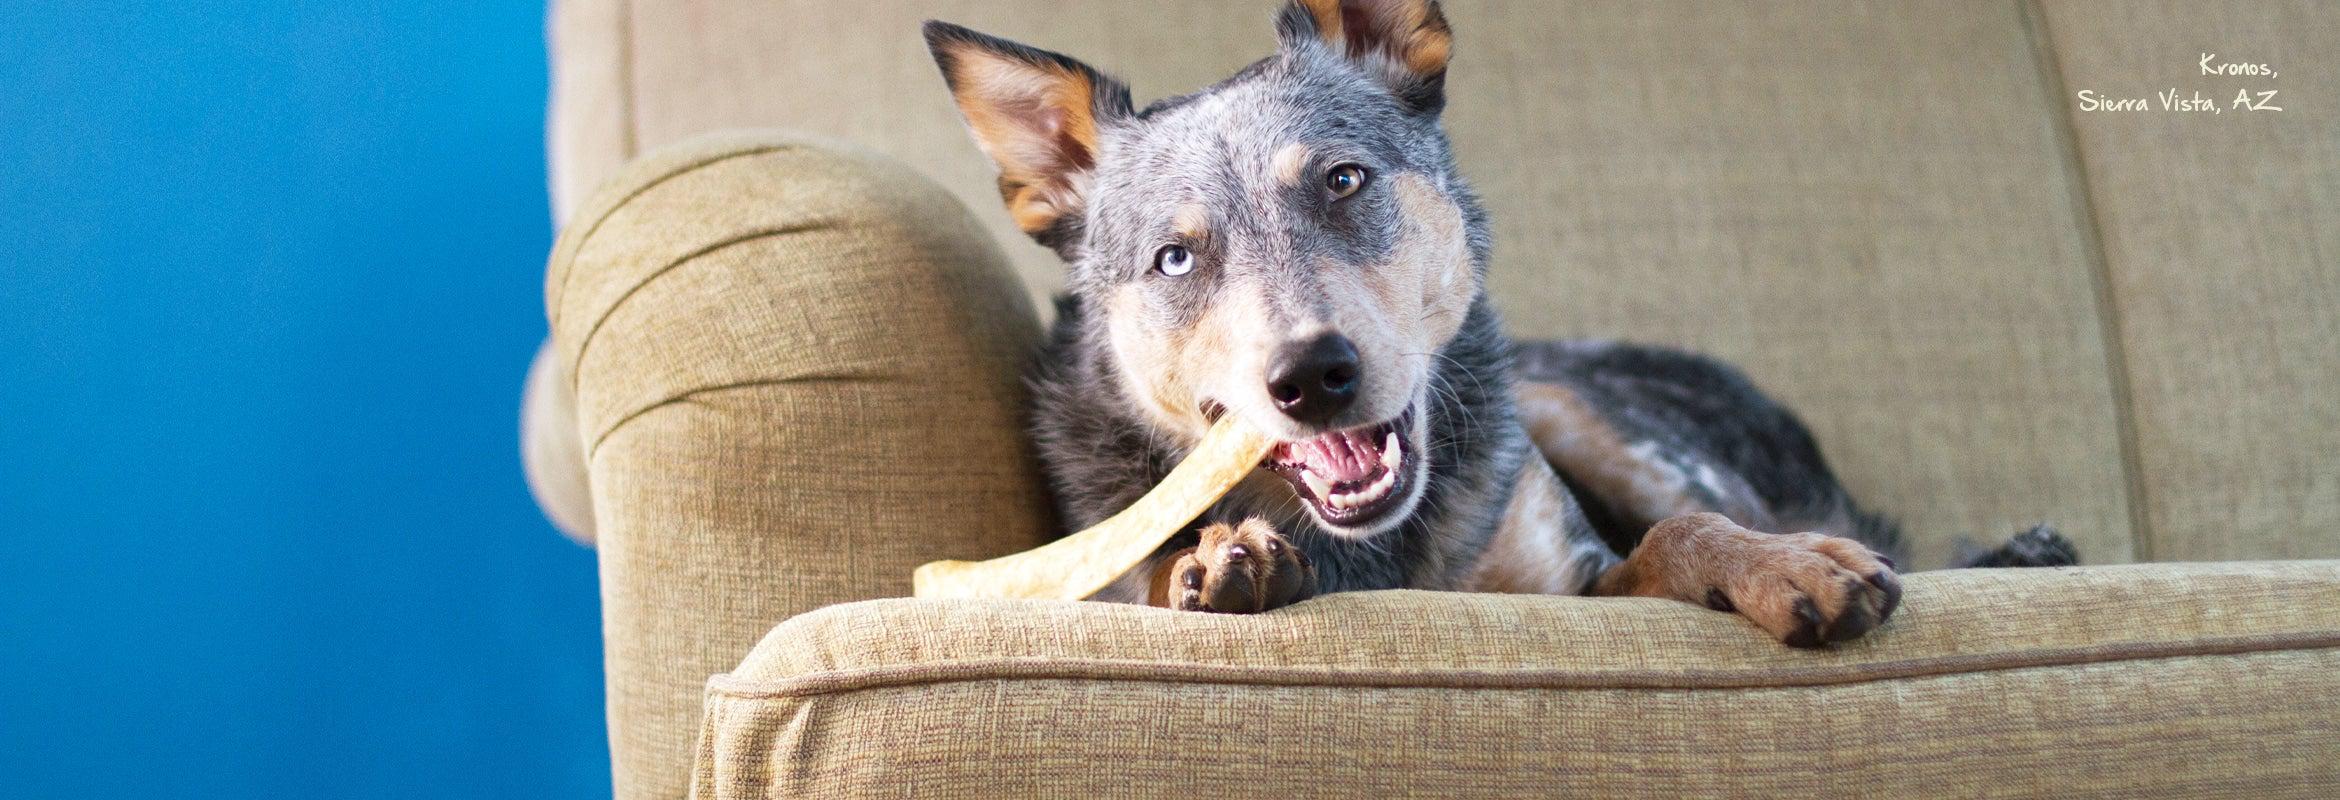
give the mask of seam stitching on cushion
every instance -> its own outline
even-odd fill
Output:
[[[584,456],[589,463],[603,443],[628,423],[656,409],[673,404],[692,402],[700,395],[760,387],[814,382],[883,380],[879,374],[840,372],[836,373],[815,373],[786,377],[757,379],[697,388],[658,400],[623,416],[595,437]]]
[[[751,157],[793,149],[794,145],[772,145],[714,155],[704,159],[681,164],[631,189],[599,211],[588,226],[577,234],[573,245],[566,247],[567,262],[563,267],[559,295],[552,304],[551,326],[557,334],[575,276],[574,263],[604,223],[632,201],[672,179],[738,158]],[[556,258],[564,250],[556,244]]]
[[[632,297],[655,280],[694,260],[702,258],[731,247],[763,239],[788,235],[814,229],[827,223],[822,220],[806,220],[782,227],[754,231],[706,245],[676,258],[644,276],[612,302],[593,323],[579,341],[571,368],[572,392],[576,389],[586,356],[599,331]]]
[[[2126,513],[2129,518],[2133,561],[2153,560],[2153,532],[2135,410],[2135,391],[2126,357],[2125,324],[2113,286],[2109,257],[2104,244],[2103,221],[2093,197],[2094,188],[2073,115],[2064,102],[2063,66],[2040,0],[2018,0],[2020,10],[2054,122],[2072,210],[2081,230],[2081,244],[2088,267],[2100,337],[2109,380],[2116,432],[2127,495]]]
[[[638,123],[636,111],[634,26],[631,0],[618,0],[618,31],[619,99],[621,106],[621,157],[629,162],[638,154]]]
[[[1575,671],[1539,670],[1393,670],[1377,671],[1189,664],[1103,659],[1005,658],[943,664],[894,666],[798,677],[766,684],[734,683],[727,674],[712,677],[706,691],[734,698],[808,697],[905,686],[995,680],[1077,680],[1343,688],[1511,689],[1751,689],[1830,686],[2020,669],[2191,657],[2340,648],[2340,631],[2171,642],[2052,649],[2012,655],[1996,654],[1914,659],[1869,664],[1808,668],[1615,672],[1593,675]]]

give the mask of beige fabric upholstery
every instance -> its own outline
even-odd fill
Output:
[[[575,431],[575,382],[548,341],[533,358],[525,381],[521,424],[522,460],[529,488],[540,506],[555,527],[583,544],[592,544],[594,528],[590,498],[590,483],[583,454],[583,443]]]
[[[1730,359],[1805,418],[1854,496],[1907,520],[1918,564],[1946,564],[1957,536],[1998,537],[2043,518],[2057,523],[2096,564],[2130,560],[2132,548],[2113,401],[2082,240],[2047,112],[2051,109],[2017,3],[1933,2],[1871,4],[1851,13],[1842,2],[1722,4],[1685,0],[1660,3],[1458,3],[1452,130],[1463,167],[1483,189],[1498,237],[1490,290],[1517,335],[1625,337],[1691,346]]]
[[[581,210],[556,247],[546,285],[556,354],[576,377],[576,427],[590,470],[603,588],[612,754],[621,797],[672,797],[683,793],[704,678],[727,669],[775,622],[830,603],[908,593],[911,569],[929,559],[984,556],[1033,546],[1048,524],[1035,471],[1019,431],[1020,373],[1036,329],[1029,306],[979,227],[947,193],[896,165],[846,148],[767,135],[727,137],[679,146],[633,164]]]
[[[1390,766],[1415,794],[1504,794],[1525,784],[1661,796],[1731,785],[1858,791],[1956,786],[2024,793],[2060,764],[2081,794],[2123,795],[2124,782],[2176,774],[2157,788],[2211,795],[2330,782],[2334,754],[2298,738],[2300,707],[2333,704],[2331,653],[2300,632],[2331,629],[2330,563],[1915,577],[1910,610],[1874,641],[1828,656],[1751,645],[1729,617],[1652,604],[1407,595],[1334,597],[1255,622],[1098,607],[854,605],[788,624],[704,699],[702,685],[781,619],[830,603],[902,594],[917,562],[1010,552],[1047,530],[1042,493],[1016,426],[1019,361],[1035,334],[1031,301],[1060,283],[1051,257],[1015,234],[916,34],[933,16],[1091,59],[1153,97],[1197,88],[1270,51],[1269,0],[1191,2],[563,0],[555,5],[551,160],[563,237],[547,282],[553,340],[532,398],[533,431],[576,431],[575,442],[530,442],[533,476],[588,475],[603,563],[612,746],[620,797],[677,797],[688,791],[702,698],[711,703],[700,788],[760,791],[768,780],[824,785],[914,767],[939,797],[1041,781],[1153,779],[1140,793],[1241,785],[1245,793],[1320,795],[1306,779]],[[1495,296],[1517,334],[1622,336],[1701,347],[1732,359],[1802,412],[1857,495],[1909,523],[1918,567],[1943,564],[1961,534],[1988,540],[2038,518],[2060,523],[2090,561],[2340,557],[2340,303],[2340,144],[2335,5],[2315,2],[1713,3],[1690,0],[1454,1],[1450,131],[1496,222]],[[2080,115],[2070,93],[2226,84],[2185,74],[2209,46],[2278,65],[2287,110],[2275,116]],[[1449,687],[1448,678],[1533,663],[1548,685]],[[1399,676],[1376,685],[1258,677],[1310,666]],[[995,655],[1019,670],[944,681],[936,670]],[[1271,759],[1196,761],[1191,754],[1272,741]],[[783,127],[851,145],[766,135],[696,138],[736,127]],[[1660,670],[1674,684],[1630,683],[1610,657]],[[1084,672],[1105,657],[1142,672]],[[866,684],[862,668],[915,679]],[[1410,652],[1382,630],[1421,633]],[[576,487],[539,484],[551,504]]]
[[[885,600],[828,608],[781,624],[733,672],[710,680],[694,796],[713,797],[1794,797],[2325,797],[2340,784],[2340,739],[2331,735],[2330,707],[2340,700],[2340,561],[1939,572],[1912,576],[1903,613],[1861,643],[1824,653],[1784,649],[1740,618],[1670,601],[1393,592],[1338,594],[1254,618],[1101,604]]]
[[[2340,5],[2316,0],[2208,4],[2178,0],[2108,4],[2068,0],[2047,4],[2045,18],[2070,92],[2086,88],[2117,97],[2147,97],[2170,86],[2199,91],[2222,107],[2219,114],[2098,112],[2072,116],[2099,227],[2135,410],[2135,448],[2145,514],[2141,555],[2163,560],[2340,556],[2340,550],[2340,337],[2340,131]],[[2272,64],[2274,78],[2200,77],[2199,58],[2207,52],[2237,62]],[[2273,90],[2282,112],[2243,112],[2230,104],[2244,90]]]

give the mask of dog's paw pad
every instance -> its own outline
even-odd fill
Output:
[[[1256,613],[1291,604],[1314,594],[1315,576],[1306,556],[1264,521],[1254,518],[1235,526],[1216,524],[1203,529],[1197,549],[1181,557],[1173,569],[1170,601],[1173,608],[1231,613]]]

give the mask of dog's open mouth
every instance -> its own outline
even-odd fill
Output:
[[[1409,487],[1408,457],[1420,457],[1407,451],[1404,441],[1412,411],[1377,425],[1332,432],[1305,440],[1281,443],[1267,455],[1265,466],[1291,483],[1296,491],[1325,522],[1344,527],[1362,526],[1373,522],[1404,503]]]

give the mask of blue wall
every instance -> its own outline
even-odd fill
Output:
[[[529,504],[516,459],[515,408],[526,359],[543,332],[539,277],[550,238],[543,169],[543,7],[448,0],[377,3],[275,2],[13,3],[0,18],[0,541],[0,796],[236,797],[593,796],[609,793],[592,554],[557,537]]]

